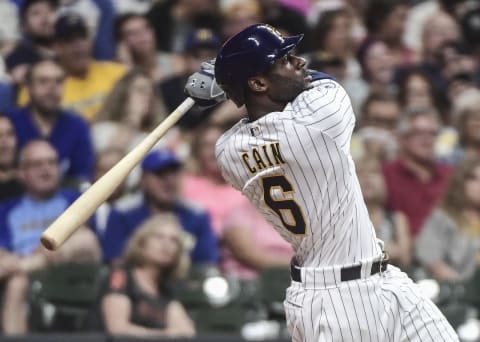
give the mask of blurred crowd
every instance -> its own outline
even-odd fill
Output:
[[[420,270],[427,276],[445,282],[463,282],[473,277],[480,262],[480,2],[476,0],[13,0],[0,0],[0,249],[0,277],[2,284],[1,328],[4,334],[12,335],[28,333],[26,301],[30,274],[63,262],[102,263],[111,267],[97,304],[101,329],[113,334],[140,336],[195,336],[195,323],[168,289],[192,267],[206,265],[217,269],[226,277],[253,281],[264,268],[287,267],[294,252],[241,194],[225,183],[215,160],[214,145],[221,134],[246,113],[228,101],[212,108],[192,108],[163,138],[80,230],[58,252],[48,252],[38,245],[41,232],[91,184],[114,165],[185,99],[183,88],[188,76],[199,69],[201,62],[213,58],[224,40],[252,23],[266,22],[288,35],[305,34],[298,54],[306,58],[310,67],[333,75],[349,92],[357,119],[351,146],[362,190],[374,227],[393,263],[407,270]]]

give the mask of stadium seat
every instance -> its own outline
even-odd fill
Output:
[[[35,332],[56,331],[81,331],[86,329],[88,325],[88,316],[93,307],[97,297],[102,275],[106,274],[106,269],[99,264],[83,264],[67,263],[54,266],[46,270],[31,275],[29,294],[29,299],[30,313],[29,320],[30,330]]]
[[[246,283],[223,278],[220,274],[209,270],[194,267],[191,271],[189,277],[174,288],[175,296],[185,307],[190,316],[195,323],[197,331],[201,334],[214,334],[237,333],[246,322],[256,320],[258,309],[256,296],[256,289],[254,283]],[[223,303],[217,303],[204,291],[204,286],[206,279],[217,277],[225,280],[228,284],[228,299]]]
[[[284,311],[283,302],[285,297],[286,289],[290,283],[290,269],[283,267],[270,267],[272,268],[267,268],[260,273],[258,281],[259,283],[259,298],[266,307],[268,312],[269,318],[273,319],[284,320]]]

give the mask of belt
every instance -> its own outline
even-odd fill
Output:
[[[347,281],[356,280],[362,278],[361,273],[362,265],[360,264],[358,265],[341,268],[340,273],[341,277],[341,281]],[[370,276],[385,271],[389,262],[389,257],[385,254],[383,259],[373,262],[371,267]],[[291,271],[291,280],[298,282],[302,282],[301,268],[293,262],[292,262],[290,267]]]

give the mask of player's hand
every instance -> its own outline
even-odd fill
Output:
[[[216,82],[214,74],[214,60],[202,63],[200,71],[196,72],[189,77],[185,86],[185,90],[186,94],[194,99],[196,103],[202,106],[208,107],[224,101],[226,97],[225,93]]]

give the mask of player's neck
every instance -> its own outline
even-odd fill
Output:
[[[278,103],[267,100],[265,101],[247,101],[246,105],[249,121],[255,121],[264,116],[272,112],[281,111],[284,109],[286,104],[282,103]]]

